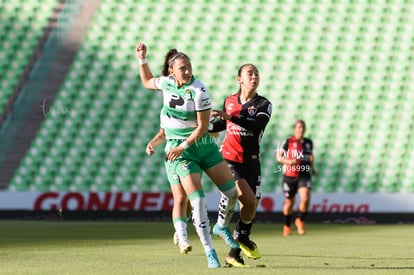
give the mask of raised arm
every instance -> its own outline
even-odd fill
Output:
[[[155,84],[155,79],[152,74],[147,63],[146,57],[147,49],[146,45],[143,43],[138,43],[136,46],[136,56],[138,60],[139,64],[139,69],[141,80],[142,83],[145,88],[153,90],[158,90],[158,89]]]

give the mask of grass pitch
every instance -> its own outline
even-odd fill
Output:
[[[116,222],[28,222],[0,221],[0,274],[169,274],[320,274],[414,274],[414,225],[349,225],[311,224],[307,225],[308,232],[306,236],[293,235],[287,238],[281,237],[281,224],[256,224],[253,229],[252,239],[256,241],[263,255],[262,259],[256,261],[245,258],[246,263],[253,267],[249,269],[223,268],[216,270],[208,270],[205,256],[200,243],[191,224],[189,227],[190,241],[194,250],[185,256],[180,255],[177,247],[172,244],[172,225],[168,223]],[[213,239],[222,264],[228,250],[221,239]],[[262,264],[266,267],[256,267]]]

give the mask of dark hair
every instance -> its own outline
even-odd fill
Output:
[[[306,124],[304,120],[300,119],[298,119],[294,122],[293,127],[294,128],[295,128],[297,124],[302,124],[303,128],[306,128]]]
[[[182,52],[178,52],[177,49],[171,49],[166,53],[163,65],[161,74],[163,75],[161,76],[167,76],[171,73],[168,72],[172,65],[175,60],[180,58],[184,58],[190,61],[190,59],[186,54]]]
[[[253,66],[257,71],[257,67],[254,65],[250,63],[247,63],[243,64],[243,65],[239,67],[238,71],[237,76],[240,77],[242,72],[244,68],[244,67],[249,66]],[[238,93],[242,92],[241,91],[241,86],[239,85]]]
[[[244,68],[244,67],[248,66],[252,66],[257,69],[258,68],[254,65],[250,63],[246,63],[242,65],[238,70],[237,76],[240,77],[242,72]]]

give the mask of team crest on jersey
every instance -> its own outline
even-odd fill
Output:
[[[258,109],[253,106],[249,106],[251,107],[248,107],[248,113],[250,116],[254,116],[256,114],[257,110]]]
[[[189,89],[185,90],[185,92],[184,99],[187,100],[191,100],[191,96],[192,98],[191,93],[191,91],[192,90]]]

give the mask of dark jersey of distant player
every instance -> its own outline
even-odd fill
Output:
[[[235,93],[225,99],[222,109],[233,117],[228,121],[220,120],[213,123],[213,128],[210,132],[217,132],[226,130],[226,136],[223,142],[221,151],[224,159],[240,163],[242,163],[248,160],[258,160],[260,151],[260,141],[263,135],[266,126],[270,119],[272,110],[272,104],[266,98],[256,94],[256,96],[249,101],[244,103],[241,102],[239,93]]]
[[[310,157],[312,153],[313,147],[312,139],[304,138],[299,140],[292,136],[285,141],[283,145],[284,157],[288,159],[298,159],[297,163],[294,165],[285,165],[285,175],[289,177],[310,176],[311,172],[312,163],[310,161]]]
[[[291,165],[289,164],[285,164],[284,168],[284,172],[285,176],[292,177],[299,177],[299,168],[301,164],[302,149],[302,145],[300,141],[293,136],[292,136],[285,141],[283,145],[284,154],[284,158],[289,159],[289,160],[296,159],[297,160],[296,164]]]
[[[310,156],[312,155],[313,148],[313,144],[312,140],[307,138],[303,138],[301,141],[302,147],[303,152],[301,160],[301,165],[305,167],[305,169],[302,169],[300,172],[300,176],[310,177],[312,172],[312,164],[310,160]]]

